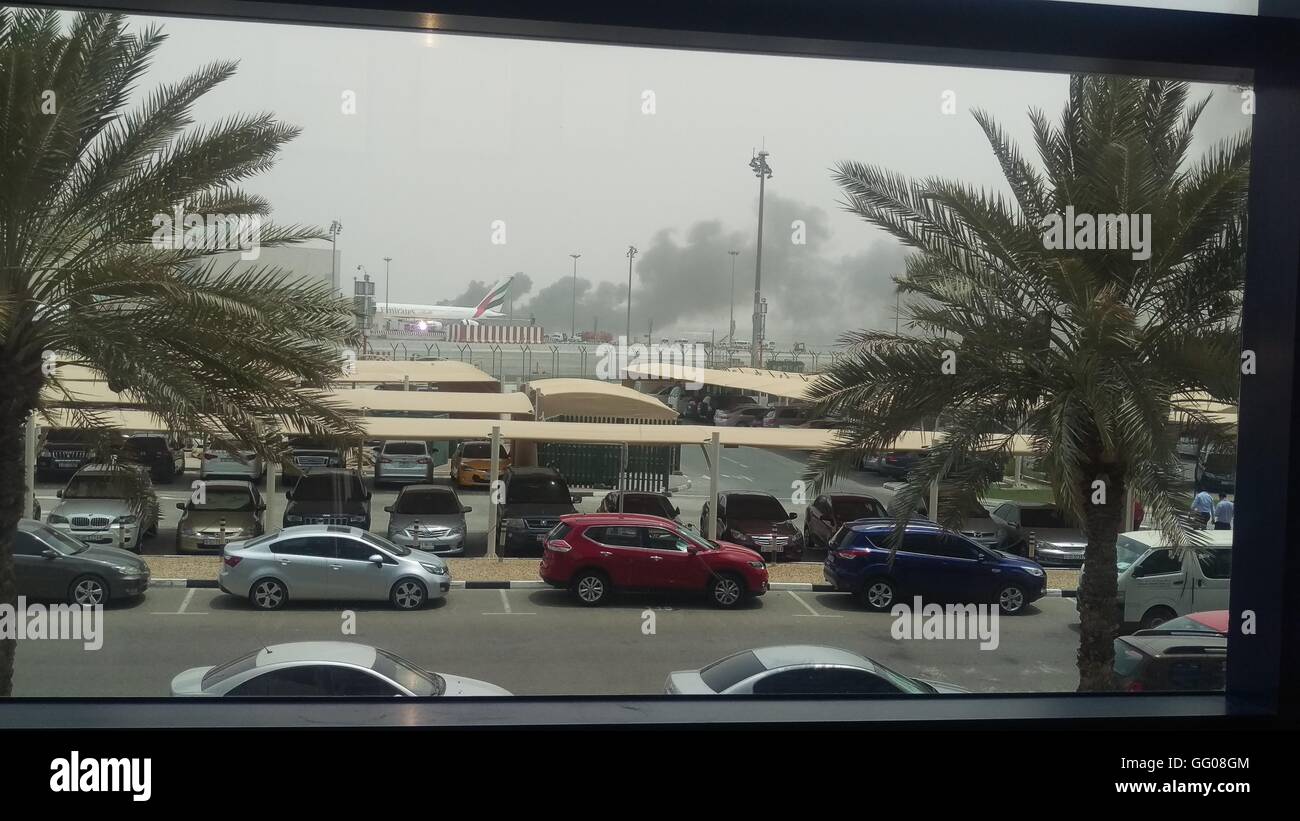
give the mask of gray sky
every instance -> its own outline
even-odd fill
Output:
[[[628,243],[639,247],[633,290],[633,332],[642,333],[653,318],[656,337],[727,329],[732,248],[738,250],[735,307],[739,338],[749,338],[758,184],[747,164],[761,143],[771,152],[764,240],[763,291],[769,299],[769,338],[825,345],[850,328],[893,326],[894,303],[889,276],[901,272],[902,250],[895,241],[840,210],[828,167],[849,158],[914,176],[939,175],[1001,190],[1005,183],[970,109],[987,108],[1031,156],[1027,109],[1041,106],[1054,120],[1064,102],[1067,77],[1056,75],[389,32],[163,18],[169,38],[141,88],[176,79],[212,59],[239,59],[238,75],[205,98],[195,112],[200,123],[241,112],[270,111],[305,131],[283,151],[278,165],[246,187],[271,199],[276,222],[319,224],[341,219],[342,282],[362,263],[383,288],[383,257],[392,256],[392,301],[431,302],[473,296],[507,272],[524,271],[532,292],[515,298],[516,317],[530,306],[550,330],[567,330],[570,322],[572,253],[580,253],[577,327],[624,328]],[[1234,88],[1221,86],[1201,123],[1201,145],[1249,126]],[[792,244],[791,222],[807,223],[807,245]],[[492,244],[492,221],[505,221],[506,243]],[[957,115],[943,114],[941,94],[955,92]],[[344,91],[355,92],[356,114],[342,113]],[[642,113],[645,91],[654,92],[654,114]]]

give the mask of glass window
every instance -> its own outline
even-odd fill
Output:
[[[349,667],[339,666],[331,666],[326,669],[329,682],[329,694],[336,696],[361,697],[387,697],[403,695],[400,691],[390,683],[369,672]]]
[[[1144,577],[1176,573],[1181,573],[1183,569],[1183,563],[1181,558],[1175,556],[1173,551],[1168,549],[1155,550],[1144,559],[1134,573],[1134,577]]]
[[[416,490],[404,489],[399,495],[394,507],[394,513],[412,515],[457,515],[461,513],[461,503],[452,491],[441,489],[420,489]]]
[[[365,498],[366,491],[358,475],[350,472],[326,472],[309,474],[301,477],[293,490],[293,498],[294,502],[307,501],[347,501]]]
[[[647,528],[646,533],[646,546],[651,549],[684,552],[688,549],[689,543],[675,533],[661,528]]]
[[[344,537],[336,540],[337,558],[346,560],[362,562],[369,562],[371,557],[379,552],[369,545],[351,538]]]
[[[753,690],[754,694],[787,695],[867,695],[897,694],[904,692],[889,682],[867,671],[848,668],[837,668],[815,667],[783,671],[762,678],[755,682]]]
[[[15,534],[13,551],[14,555],[40,557],[48,547],[29,532],[18,530]]]
[[[330,695],[329,682],[322,667],[314,665],[302,665],[267,672],[256,676],[231,690],[227,695],[237,697],[322,697]]]
[[[590,528],[586,531],[588,538],[605,545],[631,547],[642,547],[641,529],[636,527],[616,526],[602,527]]]
[[[335,537],[325,536],[292,538],[273,542],[271,546],[272,552],[278,555],[287,555],[308,557],[335,558]]]
[[[883,517],[887,515],[883,506],[878,500],[868,497],[856,497],[841,496],[833,498],[832,507],[836,520],[843,522],[864,518]]]
[[[427,455],[427,447],[425,443],[421,442],[387,442],[384,447],[384,454],[403,455]]]
[[[780,503],[776,498],[765,494],[727,494],[727,515],[732,518],[739,519],[752,519],[764,521],[774,521],[787,519],[788,515]]]
[[[700,672],[701,677],[708,686],[716,692],[721,692],[750,677],[767,670],[752,651],[743,651],[706,666]]]
[[[1231,565],[1232,551],[1228,549],[1209,549],[1197,551],[1197,558],[1203,574],[1206,578],[1219,579],[1229,579],[1231,575]]]

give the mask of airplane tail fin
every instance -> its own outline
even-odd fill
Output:
[[[499,309],[505,302],[513,277],[509,277],[494,286],[476,307],[473,315],[474,319],[483,316],[487,311]]]

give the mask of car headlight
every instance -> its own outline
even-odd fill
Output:
[[[137,523],[137,517],[134,515],[122,515],[113,520],[113,524],[126,525],[133,525]]]
[[[466,529],[464,525],[454,525],[449,528],[449,535],[464,535]]]
[[[422,562],[421,565],[426,570],[435,575],[447,575],[448,571],[446,565],[437,565],[430,563],[426,563]]]
[[[67,524],[69,520],[67,517],[60,515],[51,513],[47,519],[47,523],[52,525],[55,524]]]
[[[1041,577],[1045,575],[1044,571],[1038,567],[1024,567],[1023,570],[1030,575],[1037,577]]]
[[[757,569],[761,569],[765,568],[765,563],[762,561],[748,561],[749,566]]]

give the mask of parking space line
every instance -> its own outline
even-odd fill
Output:
[[[842,618],[842,615],[823,614],[819,613],[805,601],[794,591],[787,590],[786,592],[804,607],[809,612],[806,614],[796,614],[796,617]]]
[[[177,611],[152,611],[151,614],[160,615],[207,615],[207,611],[200,611],[188,612],[187,609],[198,589],[199,588],[189,588],[182,602]]]
[[[515,613],[512,609],[505,589],[498,589],[501,599],[503,610],[500,612],[483,612],[482,615],[536,615],[536,612],[525,612]]]

